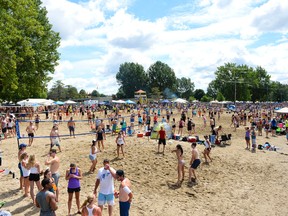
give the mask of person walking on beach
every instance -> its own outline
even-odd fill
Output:
[[[157,152],[159,155],[160,151],[160,145],[163,144],[163,149],[162,154],[164,155],[165,148],[166,142],[166,132],[163,127],[162,125],[160,129],[160,131],[159,129],[156,139],[156,141],[159,137],[158,144],[158,152]]]
[[[177,170],[178,174],[178,179],[177,184],[178,186],[181,185],[181,184],[184,180],[185,173],[184,169],[185,161],[183,159],[183,149],[181,145],[179,143],[176,147],[176,149],[172,150],[172,153],[176,153],[177,158],[178,162]]]
[[[67,123],[68,129],[69,127],[70,137],[72,136],[72,133],[74,138],[75,138],[75,120],[74,122],[73,117],[70,117],[70,119]]]
[[[199,153],[196,147],[198,145],[195,142],[191,144],[192,150],[192,156],[190,162],[191,167],[189,169],[189,183],[192,183],[192,174],[193,176],[193,181],[196,182],[197,176],[196,177],[196,173],[195,171],[200,164],[201,162],[199,157]]]
[[[179,128],[178,133],[181,137],[183,133],[183,128],[185,123],[182,117],[179,122]],[[192,131],[192,128],[191,129]]]
[[[122,170],[117,170],[116,173],[116,177],[117,181],[120,181],[121,183],[119,187],[119,192],[115,192],[114,194],[116,198],[119,198],[119,202],[120,216],[129,216],[129,212],[131,204],[133,198],[133,194],[131,190],[131,183],[129,179],[125,177],[124,171]]]
[[[51,192],[50,193],[49,189],[52,188],[52,183],[50,179],[46,178],[42,180],[41,184],[43,188],[40,192],[37,193],[35,201],[37,207],[41,209],[40,212],[40,216],[54,216],[56,215],[55,212],[58,208],[56,201],[55,195]]]
[[[96,183],[95,184],[94,193],[95,195],[100,184],[100,187],[98,197],[98,205],[101,209],[101,211],[103,211],[103,207],[106,202],[107,202],[108,206],[108,210],[109,216],[112,216],[114,201],[114,178],[116,178],[116,171],[109,165],[109,161],[108,159],[104,159],[103,163],[104,167],[100,168],[98,171]]]
[[[23,173],[24,183],[24,196],[27,197],[28,197],[29,190],[30,186],[29,179],[30,171],[27,165],[28,164],[28,160],[29,156],[28,156],[27,152],[23,152],[25,153],[21,154],[20,158],[21,162],[21,169]]]
[[[89,195],[88,194],[87,198],[84,202],[81,207],[82,211],[81,213],[83,213],[80,215],[85,216],[102,216],[102,212],[100,208],[94,203],[95,201],[95,195],[93,194]]]
[[[68,194],[68,215],[70,215],[71,208],[72,204],[73,194],[75,191],[76,206],[77,204],[78,212],[76,213],[81,214],[80,207],[80,189],[81,191],[80,181],[82,178],[82,173],[80,169],[75,164],[71,163],[70,165],[70,169],[66,170],[66,174],[65,179],[68,180],[68,190],[67,188]]]
[[[29,156],[27,167],[30,171],[29,179],[30,187],[30,195],[33,203],[35,202],[34,193],[34,183],[35,181],[38,191],[42,190],[41,189],[40,176],[40,166],[38,162],[36,161],[35,156],[36,155],[30,155],[30,158]]]
[[[247,150],[250,150],[250,144],[251,146],[250,141],[250,131],[249,127],[246,127],[245,135],[246,147]]]
[[[56,145],[57,146],[60,152],[61,152],[60,139],[60,137],[58,129],[58,125],[54,125],[52,128],[52,129],[50,133],[50,152],[54,145]]]
[[[123,150],[124,144],[126,144],[124,136],[122,131],[120,132],[119,132],[117,137],[115,141],[117,145],[117,156],[119,159],[119,152],[121,147],[121,153],[122,151],[123,158],[125,158],[124,149]]]
[[[48,156],[45,162],[45,165],[50,165],[50,170],[52,174],[52,178],[53,177],[57,188],[56,193],[56,200],[58,203],[59,193],[59,189],[58,184],[60,176],[59,171],[58,172],[60,165],[60,160],[56,155],[57,152],[56,149],[52,149],[48,155]]]
[[[31,146],[32,145],[35,131],[35,126],[34,128],[33,122],[30,122],[26,129],[26,131],[28,134],[29,139],[29,143],[28,146]]]
[[[101,153],[101,145],[104,152],[104,138],[106,139],[104,131],[103,131],[101,126],[98,126],[98,128],[96,132],[96,139],[98,144],[98,148],[100,151]]]
[[[256,134],[255,127],[252,127],[251,132],[252,147],[251,151],[254,153],[256,152]]]
[[[90,151],[89,158],[90,159],[92,163],[89,171],[90,174],[94,173],[97,162],[97,154],[98,150],[96,144],[96,140],[94,139],[93,138],[91,147]]]
[[[24,185],[24,180],[22,168],[21,163],[21,155],[25,152],[26,152],[27,145],[23,143],[19,145],[18,158],[19,164],[18,162],[18,167],[20,171],[20,176],[19,180],[20,184],[20,190],[22,190]]]
[[[205,163],[208,163],[207,157],[208,158],[210,159],[210,162],[212,162],[212,160],[210,156],[211,148],[211,144],[209,140],[209,138],[206,134],[204,137],[205,141],[204,142],[205,148],[203,152],[204,157],[205,159]]]

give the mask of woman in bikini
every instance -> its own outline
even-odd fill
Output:
[[[175,152],[177,157],[178,163],[178,168],[177,166],[178,174],[178,178],[177,185],[179,185],[183,182],[184,178],[184,169],[185,161],[183,159],[183,149],[181,145],[179,144],[177,145],[175,150],[172,150],[172,154],[173,153]]]

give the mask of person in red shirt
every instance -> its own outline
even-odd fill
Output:
[[[163,152],[162,152],[164,156],[164,152],[166,143],[166,132],[162,126],[160,130],[159,129],[157,136],[157,140],[159,137],[158,144],[158,153],[161,153],[159,152],[160,148],[160,145],[163,144]]]

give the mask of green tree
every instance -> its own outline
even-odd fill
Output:
[[[216,72],[215,73],[215,77],[216,77],[214,85],[217,91],[218,92],[216,93],[221,92],[226,99],[226,100],[235,101],[233,100],[246,101],[251,100],[251,91],[249,87],[251,82],[250,78],[253,71],[253,68],[249,67],[246,65],[237,65],[234,63],[227,63],[223,66],[218,67]]]
[[[91,96],[96,97],[100,97],[100,93],[96,90],[93,90],[91,94]]]
[[[189,97],[193,95],[194,88],[195,86],[193,82],[192,83],[190,78],[188,78],[182,77],[181,79],[177,78],[177,91],[178,95],[182,98],[189,99]]]
[[[201,99],[205,94],[204,90],[200,89],[196,89],[194,93],[194,96],[199,102]]]
[[[60,100],[64,100],[68,97],[65,96],[67,95],[67,91],[64,85],[61,80],[57,80],[53,85],[51,89],[49,90],[48,94],[48,98],[55,100],[55,101]]]
[[[142,65],[135,63],[129,63],[125,63],[120,65],[119,71],[116,75],[117,82],[120,86],[119,91],[121,90],[123,92],[116,93],[122,98],[126,97],[127,98],[133,98],[134,96],[134,92],[140,89],[142,89],[146,90],[147,85],[147,81],[148,79],[144,69]]]
[[[221,92],[218,92],[216,99],[218,101],[225,101],[225,98]]]
[[[80,96],[77,90],[77,88],[70,85],[67,85],[66,88],[66,92],[67,92],[65,100],[66,99],[71,99],[80,98]]]
[[[161,92],[158,87],[153,87],[151,90],[151,95],[154,100],[159,100],[161,97]]]
[[[207,92],[207,96],[211,97],[212,98],[216,98],[217,96],[218,90],[216,89],[219,89],[217,85],[219,84],[219,80],[217,84],[216,80],[212,80],[208,85]]]
[[[251,94],[251,100],[255,102],[256,101],[263,101],[267,100],[268,96],[268,90],[270,86],[270,75],[267,74],[266,70],[259,66],[249,74],[249,87]]]
[[[201,99],[202,102],[208,102],[212,101],[212,98],[206,95],[204,95]]]
[[[6,0],[0,2],[0,60],[0,98],[7,100],[17,100],[29,97],[38,97],[46,95],[47,89],[47,84],[51,79],[49,75],[54,72],[56,64],[59,59],[59,54],[57,50],[60,44],[60,35],[52,30],[52,26],[48,21],[46,9],[41,6],[42,2],[39,0]]]
[[[150,89],[157,87],[162,94],[166,88],[170,89],[172,92],[176,92],[177,88],[177,80],[174,72],[167,64],[160,62],[162,61],[158,61],[149,67],[147,72],[148,74],[148,84]]]
[[[82,98],[86,98],[88,95],[84,89],[81,89],[79,92],[79,97]]]

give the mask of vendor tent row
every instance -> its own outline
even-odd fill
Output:
[[[17,102],[18,105],[25,106],[30,106],[34,107],[41,106],[60,105],[68,104],[68,105],[72,104],[76,104],[77,103],[71,100],[68,100],[64,102],[60,101],[56,101],[49,99],[37,99],[31,98],[33,99],[27,99]]]

